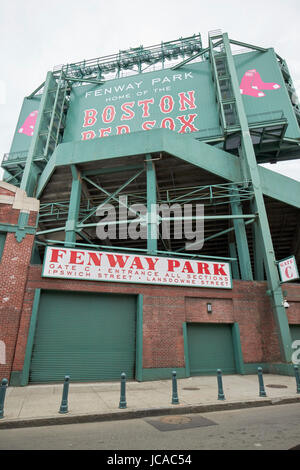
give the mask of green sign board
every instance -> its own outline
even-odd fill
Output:
[[[240,88],[249,124],[258,123],[263,123],[284,117],[288,120],[288,125],[285,136],[289,138],[300,138],[300,132],[298,124],[283,78],[276,56],[273,49],[270,49],[266,52],[251,52],[234,56],[235,63],[238,77],[240,81]]]
[[[177,70],[167,69],[110,80],[100,85],[85,85],[73,87],[63,141],[86,140],[156,128],[166,128],[182,134],[192,132],[196,133],[195,137],[205,138],[222,135],[210,62],[205,61],[183,66]],[[285,117],[289,121],[286,136],[295,138],[300,137],[299,129],[277,60],[272,48],[265,52],[252,52],[234,56],[240,86],[249,123],[263,123]]]
[[[23,102],[16,129],[10,151],[12,153],[27,152],[30,146],[31,138],[33,134],[38,113],[40,105],[41,97],[43,95],[39,95],[29,99],[25,98]]]
[[[150,73],[146,73],[109,81],[100,86],[84,86],[73,88],[65,133],[63,141],[83,140],[162,127],[170,129],[180,133],[192,132],[205,129],[208,133],[210,127],[217,136],[220,132],[215,95],[211,77],[210,64],[205,62],[201,67],[194,65],[183,67],[178,71],[168,69]]]

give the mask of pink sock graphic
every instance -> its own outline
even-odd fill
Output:
[[[262,80],[259,73],[256,71],[255,70],[255,75],[252,84],[252,88],[260,90],[272,90],[280,88],[280,85],[276,83],[272,82],[267,83],[262,81]]]
[[[257,97],[262,97],[266,95],[262,90],[275,90],[280,88],[280,85],[274,82],[263,82],[259,73],[255,68],[250,70],[246,71],[241,81],[240,90],[241,94]]]
[[[32,136],[34,131],[34,129],[36,122],[38,111],[39,110],[35,110],[30,113],[25,120],[22,126],[18,131],[20,133],[24,134],[28,136]]]
[[[262,92],[257,89],[252,88],[252,83],[254,79],[256,74],[256,70],[249,70],[247,71],[246,71],[241,81],[240,88],[241,95],[242,94],[247,95],[255,97],[262,97],[266,94]]]

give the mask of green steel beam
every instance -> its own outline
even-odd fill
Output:
[[[12,185],[13,183],[12,181],[15,179],[18,184],[18,179],[17,177],[22,175],[23,173],[23,169],[19,171],[14,175],[10,174],[6,169],[6,174],[9,175],[9,176],[5,178],[5,182],[9,183],[10,182],[12,182]]]
[[[37,182],[39,178],[41,171],[38,167],[33,161],[30,169],[30,173],[29,177],[28,182],[26,193],[29,196],[33,196],[35,193]]]
[[[246,215],[240,214],[236,215],[209,216],[175,217],[159,217],[159,221],[171,221],[176,222],[174,221],[197,220],[232,220],[247,219],[251,219],[250,222],[253,222],[253,219],[257,216],[254,214],[248,214]],[[117,225],[126,224],[129,222],[126,220],[122,220],[118,221],[105,222],[101,223],[102,222],[96,222],[87,224],[79,223],[77,224],[77,228],[87,228],[104,225],[104,226],[109,225]],[[61,226],[59,229],[50,229],[37,234],[43,234],[61,230]],[[156,226],[156,222],[151,222],[150,211],[149,212],[149,224],[153,225],[153,234],[154,232],[154,223]],[[143,217],[139,219],[135,219],[136,223],[140,222],[142,223],[146,221]],[[228,229],[223,232],[227,233]],[[139,214],[136,211],[135,214]],[[150,229],[149,231],[149,237],[150,235]],[[130,210],[133,211],[133,209]]]
[[[37,322],[39,305],[40,301],[41,289],[35,289],[34,298],[31,316],[29,330],[27,338],[27,342],[26,346],[24,363],[22,372],[21,381],[21,386],[24,386],[28,384],[29,378],[30,367],[31,359],[33,348],[35,332]]]
[[[262,190],[265,195],[274,199],[278,200],[282,202],[290,205],[299,209],[300,207],[300,182],[276,172],[261,166],[259,166],[258,169]]]
[[[37,186],[36,196],[38,199],[40,198],[42,193],[50,179],[56,167],[56,156],[57,150],[60,146],[59,144],[54,151],[45,167],[40,176]]]
[[[83,219],[80,222],[81,225],[101,207],[108,203],[111,199],[113,199],[120,204],[124,205],[121,201],[116,198],[117,194],[118,194],[140,175],[145,171],[145,170],[144,166],[140,166],[141,170],[130,178],[115,191],[112,193],[110,193],[103,188],[101,187],[85,176],[82,178],[94,186],[102,192],[103,192],[108,196],[107,199],[95,208],[93,208],[91,212]],[[128,209],[130,208],[126,205],[124,206]]]
[[[65,74],[63,74],[63,76],[64,80],[74,82],[86,83],[90,83],[96,85],[102,85],[106,82],[104,81],[96,80],[85,78],[87,79],[82,79],[70,77]]]
[[[209,48],[205,48],[207,49],[204,49],[198,53],[188,58],[172,67],[171,66],[171,70],[176,70],[181,67],[192,61],[197,58],[206,53],[209,52]]]
[[[106,174],[117,173],[125,171],[129,171],[138,170],[144,168],[144,165],[139,164],[141,165],[126,165],[109,168],[105,168],[86,170],[82,171],[82,176],[94,176]]]
[[[200,52],[188,58],[172,67],[170,68],[173,70],[175,70],[183,66],[192,61],[196,58],[200,57],[200,56],[205,54],[209,52],[210,48],[209,47],[205,49],[204,49]],[[219,41],[213,46],[216,47],[222,43],[222,41]]]
[[[137,212],[132,209],[126,204],[121,200],[115,197],[128,183],[119,188],[113,193],[111,193],[93,181],[86,177],[82,178],[88,182],[102,192],[108,196],[106,200],[98,206],[92,210],[92,211],[89,215],[89,216],[82,220],[87,220],[91,214],[92,216],[96,211],[110,200],[112,199],[120,205],[121,205],[127,209],[132,213],[137,214]],[[79,224],[78,222],[78,227],[82,227],[95,226],[99,224],[101,225],[101,223],[87,224],[85,226],[81,220]],[[112,224],[116,222],[111,222],[108,224]],[[107,223],[103,224],[107,226]],[[126,222],[121,222],[124,223]]]
[[[73,247],[76,241],[76,231],[77,227],[81,196],[82,187],[81,176],[80,174],[74,165],[71,165],[72,179],[72,185],[70,197],[70,201],[68,215],[68,219],[65,226],[65,247]]]
[[[186,377],[189,377],[190,375],[190,365],[189,356],[188,339],[187,326],[187,322],[183,322],[182,327],[183,325],[183,335],[184,353],[185,365]]]
[[[196,140],[190,135],[181,136],[181,135],[167,130],[167,131],[164,135],[164,151],[176,157],[216,175],[229,181],[242,181],[238,158],[222,150]]]
[[[49,229],[36,232],[36,234],[37,236],[52,233],[65,231],[66,227],[64,224],[63,226],[54,228],[55,229]]]
[[[241,279],[246,280],[253,280],[250,255],[246,231],[245,227],[245,223],[243,219],[237,219],[233,221],[235,232],[236,243],[238,254],[239,264],[241,276]],[[231,199],[231,209],[233,215],[243,215],[242,205],[240,201],[238,189],[236,186],[232,185],[232,188],[230,189]]]
[[[148,218],[147,225],[147,252],[151,255],[155,255],[157,251],[157,233],[158,227],[156,219],[157,214],[156,213],[157,196],[156,191],[156,174],[154,164],[152,160],[151,154],[146,154],[146,164],[147,186],[147,214]]]
[[[140,382],[143,381],[143,295],[138,294],[137,298],[137,302],[136,337],[136,380]]]
[[[235,227],[231,227],[229,228],[224,230],[208,237],[204,239],[204,243],[212,239],[222,236],[235,230]],[[255,215],[254,217],[247,221],[245,224],[246,225],[253,223],[255,220]],[[242,217],[236,217],[232,220],[239,220],[243,218],[244,218],[244,216]],[[227,218],[229,217],[231,216],[227,216]],[[245,217],[248,218],[248,216]]]
[[[269,49],[258,47],[260,46],[256,46],[246,43],[245,43],[231,39],[229,39],[229,42],[232,44],[239,45],[239,46],[248,48],[256,50],[262,52],[267,52],[268,50]]]
[[[279,340],[282,360],[289,363],[291,360],[292,351],[291,346],[291,338],[287,316],[283,303],[284,299],[280,285],[280,282],[268,220],[267,216],[256,158],[249,130],[247,118],[243,104],[243,102],[239,87],[239,83],[231,50],[228,36],[225,32],[223,36],[224,50],[226,54],[228,67],[230,73],[233,91],[236,102],[238,116],[241,129],[241,145],[242,157],[246,160],[253,186],[254,198],[253,203],[253,207],[258,216],[258,227],[263,245],[264,263],[266,271],[269,288],[271,295]]]
[[[62,82],[61,75],[60,76],[58,80],[57,87],[55,95],[54,103],[53,103],[51,116],[49,126],[49,130],[45,147],[43,153],[45,158],[47,157],[49,148],[52,131],[53,125],[56,115],[56,110],[59,97],[61,89],[60,90],[61,80]],[[58,128],[60,126],[60,122],[59,124]]]
[[[229,253],[231,257],[232,257],[237,259],[231,263],[232,273],[233,279],[240,279],[239,266],[238,267],[237,254],[236,245],[234,240],[230,240],[230,237],[229,239]]]
[[[290,143],[295,144],[299,147],[300,145],[299,140],[296,138],[292,138],[284,137],[283,141],[286,142]]]
[[[263,253],[263,245],[259,228],[258,220],[256,219],[252,227],[253,247],[254,272],[254,279],[257,281],[261,281],[265,280],[264,270]],[[251,206],[253,209],[253,203],[251,201]]]
[[[209,40],[210,60],[211,64],[213,79],[215,85],[216,91],[217,99],[220,115],[220,120],[223,132],[223,134],[226,129],[226,120],[222,103],[222,96],[220,87],[218,79],[218,74],[216,64],[213,47],[216,47],[216,45],[213,45],[212,41],[210,38]],[[221,42],[223,41],[219,41],[219,43]]]
[[[38,91],[45,85],[45,81],[37,88],[28,96],[25,98],[29,99],[33,98]]]
[[[95,248],[101,250],[111,251],[112,250],[137,252],[146,253],[148,249],[141,249],[116,246],[98,245],[79,243],[76,240],[75,246],[80,246],[88,248]],[[219,260],[231,262],[232,261],[236,261],[236,257],[222,257],[206,255],[202,255],[189,253],[181,253],[180,256],[183,257],[196,258],[209,260],[211,259],[215,260]],[[48,246],[50,244],[57,245],[66,243],[63,241],[49,239],[43,242],[38,240],[37,239],[36,243],[44,246]],[[178,252],[169,252],[165,251],[157,250],[157,254],[160,254],[164,256],[174,256],[178,257]]]
[[[233,343],[234,355],[236,366],[236,372],[239,374],[245,374],[245,370],[243,358],[242,348],[241,344],[240,333],[239,325],[236,321],[232,326],[232,339]]]
[[[84,240],[89,244],[93,244],[92,243],[89,238],[78,230],[76,230],[76,234],[77,234]],[[74,245],[75,247],[75,244]]]
[[[0,232],[4,232],[15,233],[17,237],[17,232],[21,232],[25,235],[24,236],[27,234],[36,234],[36,228],[31,226],[26,226],[20,229],[18,225],[13,225],[4,223],[0,223]],[[26,214],[24,213],[23,213],[21,214]]]

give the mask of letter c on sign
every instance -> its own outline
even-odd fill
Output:
[[[289,273],[289,269],[291,269],[291,266],[287,266],[285,269],[285,274],[287,278],[291,278],[292,277],[292,273]]]

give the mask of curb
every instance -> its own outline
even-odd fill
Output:
[[[173,415],[197,413],[205,413],[217,411],[225,411],[284,404],[300,403],[300,396],[298,397],[278,398],[257,400],[253,401],[225,403],[218,403],[207,405],[185,405],[179,408],[174,405],[174,408],[161,408],[130,410],[111,412],[99,414],[91,414],[75,415],[69,414],[49,417],[16,419],[5,420],[5,416],[0,422],[0,429],[7,429],[33,427],[47,426],[67,424],[74,424],[98,422],[143,418],[154,416]]]

